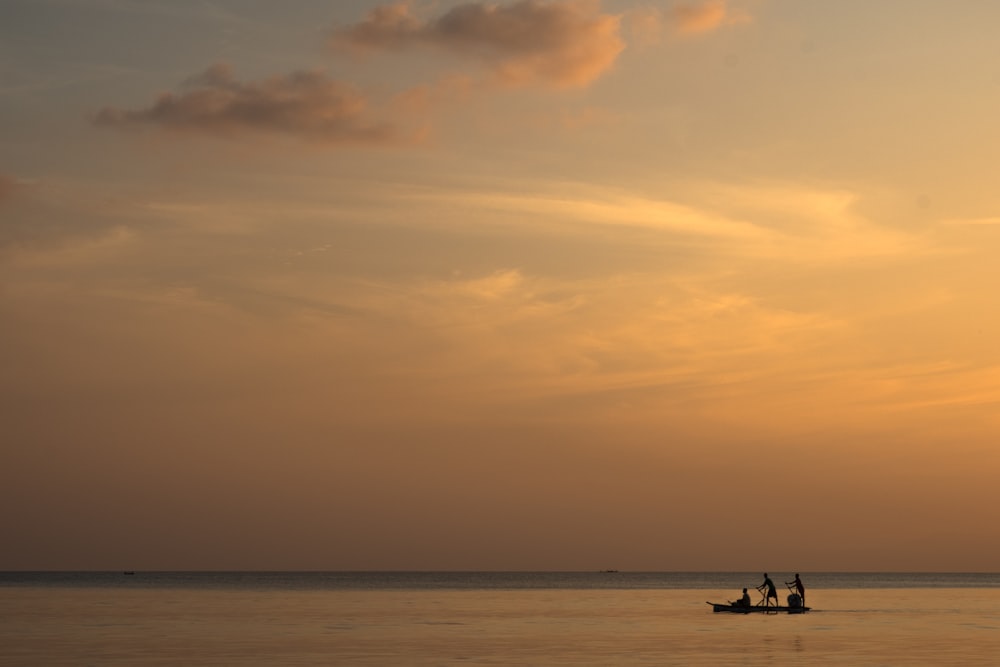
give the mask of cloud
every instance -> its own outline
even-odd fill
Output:
[[[13,197],[15,193],[19,188],[18,182],[12,177],[0,171],[0,204],[8,200]]]
[[[519,270],[499,270],[488,276],[483,278],[468,280],[461,284],[460,292],[480,299],[495,300],[503,298],[522,286],[524,279]]]
[[[93,120],[98,126],[123,127],[153,125],[172,130],[193,131],[226,136],[248,132],[288,135],[307,140],[335,144],[392,142],[401,139],[391,125],[368,120],[367,99],[351,86],[328,78],[318,71],[299,71],[258,82],[241,82],[236,79],[227,65],[217,64],[185,82],[179,93],[164,93],[149,107],[133,110],[109,107],[100,111]]]
[[[671,15],[675,28],[682,33],[700,33],[712,31],[725,23],[728,16],[728,10],[726,0],[706,0],[702,2],[675,6],[671,11]]]
[[[941,221],[943,225],[966,226],[995,226],[1000,225],[1000,217],[994,216],[992,217],[964,218],[953,218]]]
[[[22,180],[0,173],[0,261],[6,262],[16,255],[21,259],[36,252],[53,253],[58,249],[64,259],[93,252],[113,239],[120,240],[126,232],[138,223],[129,215],[135,210],[117,198],[95,198],[86,196],[65,183]]]
[[[667,31],[683,35],[697,35],[711,32],[728,25],[748,22],[751,18],[744,12],[732,9],[726,0],[700,0],[702,1],[674,5],[671,9],[665,11],[657,8],[647,7],[632,10],[627,15],[630,33],[633,39],[640,44],[647,44],[659,42]]]
[[[423,21],[413,15],[407,1],[378,7],[362,22],[334,32],[330,41],[333,48],[359,53],[409,50],[426,47],[439,49],[464,57],[473,57],[485,65],[498,82],[510,86],[549,85],[562,88],[586,86],[609,70],[625,46],[620,34],[620,17],[600,12],[599,2],[595,0],[520,0],[509,4],[466,3],[453,8],[435,19]]]

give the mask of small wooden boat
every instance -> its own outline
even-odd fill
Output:
[[[715,613],[723,612],[747,614],[750,613],[787,613],[791,614],[808,612],[811,608],[803,606],[770,606],[756,605],[750,606],[736,605],[728,603],[720,603],[706,602],[712,606]]]

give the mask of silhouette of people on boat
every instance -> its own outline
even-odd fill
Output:
[[[748,608],[752,606],[752,601],[747,588],[742,588],[742,597],[738,600],[731,603],[733,606],[744,607]]]
[[[779,606],[778,595],[774,584],[766,572],[764,575],[764,581],[761,585],[757,587],[757,590],[764,594],[764,606],[770,606],[770,601],[772,597],[775,601],[775,606]]]
[[[805,589],[803,584],[798,573],[796,573],[793,582],[785,582],[787,587],[788,585],[791,589],[792,585],[799,596],[799,597],[803,606],[805,605]]]

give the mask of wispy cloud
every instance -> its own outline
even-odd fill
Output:
[[[418,48],[434,48],[465,57],[473,57],[488,69],[495,81],[510,86],[545,85],[560,87],[579,87],[588,85],[610,69],[625,45],[620,35],[620,17],[602,13],[598,0],[521,0],[507,4],[464,3],[435,18],[423,20],[413,14],[407,2],[381,6],[372,11],[363,22],[334,31],[330,41],[333,48],[355,52],[403,51]]]
[[[631,396],[655,413],[676,387],[684,385],[684,401],[711,403],[711,398],[752,390],[753,380],[792,366],[774,350],[799,354],[809,351],[817,339],[843,334],[843,323],[821,312],[793,311],[770,306],[754,296],[675,275],[621,274],[569,280],[505,269],[477,276],[456,275],[451,280],[413,281],[337,295],[361,312],[380,313],[379,318],[406,332],[406,341],[398,344],[392,367],[381,370],[403,383],[435,377],[434,387],[463,386],[462,401],[471,406],[482,400],[506,403],[584,401],[592,412],[616,410],[623,394],[650,392],[645,398]],[[828,360],[817,358],[811,370],[822,373]]]
[[[953,218],[942,221],[942,224],[946,225],[963,226],[995,226],[1000,225],[1000,216],[992,216],[988,217],[966,218]]]
[[[177,93],[164,93],[150,106],[138,109],[105,108],[94,117],[96,125],[122,128],[150,125],[172,130],[199,132],[225,136],[249,132],[285,135],[330,144],[376,144],[400,141],[400,134],[391,124],[370,120],[367,99],[353,87],[315,71],[299,71],[258,82],[242,82],[236,79],[228,65],[217,64],[188,80]]]
[[[725,0],[704,0],[694,3],[677,5],[670,10],[670,16],[674,26],[680,33],[702,33],[714,30],[733,19]]]
[[[720,29],[724,26],[750,22],[750,15],[743,11],[734,9],[728,4],[728,0],[702,0],[677,4],[666,10],[653,7],[638,8],[627,13],[627,20],[630,32],[634,40],[641,44],[655,43],[661,40],[665,34],[692,35],[706,34]]]
[[[0,171],[0,204],[12,197],[19,186],[16,180],[11,176]]]
[[[82,194],[73,188],[42,182],[20,179],[0,172],[0,257],[5,261],[16,255],[23,261],[30,255],[40,257],[61,251],[65,258],[80,248],[93,248],[104,244],[113,237],[119,239],[133,226],[142,226],[129,216],[135,209],[120,201],[95,200]]]

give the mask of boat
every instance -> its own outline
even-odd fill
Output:
[[[705,602],[713,607],[713,612],[717,613],[724,612],[745,614],[754,613],[785,613],[794,614],[807,612],[811,608],[800,605],[794,606],[768,606],[758,605],[750,606],[736,605],[728,603],[721,603]]]

